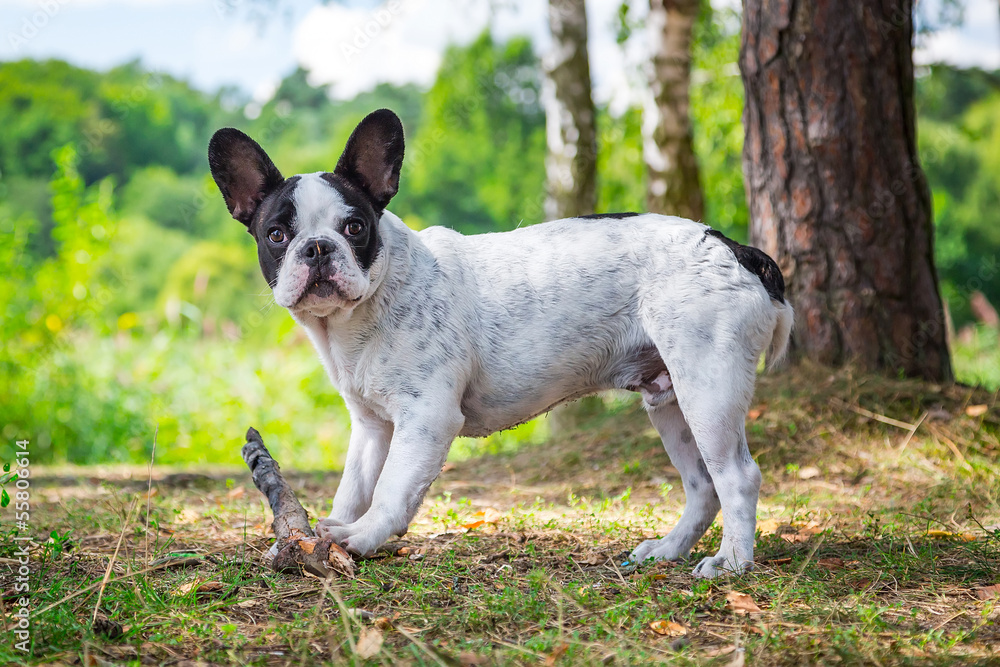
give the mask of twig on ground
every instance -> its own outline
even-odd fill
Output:
[[[242,449],[242,457],[251,471],[254,484],[268,499],[274,518],[272,525],[276,538],[276,553],[269,566],[276,572],[307,572],[324,578],[339,574],[353,578],[355,573],[354,562],[344,550],[330,539],[316,537],[311,528],[308,515],[281,474],[279,466],[263,443],[260,434],[251,426],[246,435],[246,443]]]

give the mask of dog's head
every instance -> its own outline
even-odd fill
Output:
[[[305,312],[322,317],[339,310],[353,308],[371,294],[373,268],[384,260],[378,226],[386,205],[397,192],[404,149],[403,128],[396,114],[383,108],[368,115],[352,133],[334,171],[283,178],[263,149],[245,133],[229,127],[216,132],[209,144],[208,155],[211,172],[233,217],[244,224],[256,240],[261,268],[278,304],[296,313]]]

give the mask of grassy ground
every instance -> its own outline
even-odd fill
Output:
[[[32,658],[15,649],[11,631],[18,543],[5,509],[0,551],[0,588],[7,626],[0,648],[0,663],[114,664],[372,664],[471,665],[492,664],[645,664],[780,665],[823,664],[1000,664],[1000,501],[1000,411],[995,392],[807,370],[762,379],[747,425],[752,449],[764,472],[755,573],[707,583],[689,576],[695,562],[719,547],[718,522],[685,564],[663,563],[633,571],[623,565],[625,552],[644,538],[666,533],[684,504],[679,481],[638,405],[623,401],[581,429],[523,449],[452,462],[434,485],[410,534],[360,565],[357,579],[328,581],[273,574],[260,566],[270,517],[247,475],[238,469],[154,470],[89,468],[32,470],[31,560]],[[315,517],[327,510],[337,474],[293,474],[299,494]],[[234,425],[233,448],[242,445]]]

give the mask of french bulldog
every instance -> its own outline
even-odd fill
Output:
[[[283,177],[261,146],[235,128],[219,129],[208,149],[210,169],[230,212],[256,240],[260,267],[275,299],[304,328],[350,414],[352,431],[343,475],[329,517],[317,522],[317,533],[360,555],[370,554],[392,536],[405,533],[457,436],[481,437],[524,422],[578,397],[614,388],[638,392],[672,462],[681,476],[687,503],[678,524],[666,537],[641,542],[631,560],[683,559],[721,511],[724,519],[721,548],[694,568],[697,578],[743,572],[752,567],[760,472],[749,451],[743,427],[762,353],[771,368],[786,352],[793,319],[778,266],[764,252],[738,244],[703,224],[671,216],[631,213],[588,216],[543,223],[501,233],[463,235],[442,226],[415,232],[385,208],[398,191],[404,154],[403,126],[395,113],[384,109],[369,114],[355,129],[333,171]]]

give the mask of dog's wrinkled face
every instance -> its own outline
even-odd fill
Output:
[[[352,135],[334,171],[283,178],[265,153],[250,137],[230,127],[216,132],[209,145],[209,162],[215,179],[234,218],[244,223],[257,242],[260,266],[278,304],[295,313],[308,313],[321,317],[356,306],[370,294],[373,276],[384,259],[377,227],[383,210],[397,190],[403,154],[402,126],[394,113],[381,109],[364,118]]]

